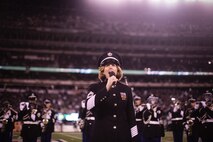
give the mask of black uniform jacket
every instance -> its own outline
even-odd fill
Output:
[[[140,106],[137,108],[135,109],[140,109],[135,111],[136,123],[138,128],[138,132],[141,133],[142,133],[142,132],[144,128],[142,127],[144,127],[143,118],[143,113],[145,109],[146,108],[144,108],[141,106]]]
[[[162,124],[160,124],[160,120],[162,113],[161,114],[161,110],[158,106],[157,108],[157,112],[156,110],[157,116],[155,117],[154,113],[155,113],[153,109],[148,110],[147,108],[143,113],[144,126],[143,129],[144,127],[142,134],[143,132],[144,137],[149,138],[159,137],[163,137],[164,135],[164,128]]]
[[[170,112],[172,116],[171,121],[172,119],[172,122],[171,127],[172,131],[183,131],[184,127],[183,126],[183,117],[181,113],[181,111],[183,110],[179,109],[176,111],[170,110]]]
[[[87,109],[92,111],[94,113],[95,117],[95,123],[93,131],[93,141],[91,142],[129,142],[134,141],[136,136],[138,132],[135,120],[135,116],[134,112],[132,95],[131,90],[129,87],[119,82],[117,82],[116,87],[112,88],[107,92],[106,87],[106,82],[102,82],[95,84],[91,85],[87,99],[86,105]]]
[[[16,112],[12,109],[3,109],[1,110],[0,111],[0,122],[2,126],[1,128],[0,126],[0,133],[5,131],[8,132],[13,131],[14,127],[14,123],[16,119],[17,113],[18,112]],[[4,124],[3,125],[3,120],[8,121]]]
[[[40,136],[41,134],[41,129],[40,125],[41,119],[41,111],[37,109],[36,110],[35,115],[35,119],[34,121],[31,117],[32,110],[28,109],[26,109],[24,110],[19,112],[18,116],[20,121],[22,121],[23,125],[22,124],[21,136],[24,137],[35,138]]]
[[[199,118],[200,114],[199,116],[199,109],[195,109],[190,107],[185,111],[184,118],[184,120],[185,124],[188,120],[192,120],[193,122],[190,127],[191,127],[192,131],[192,135],[195,136],[200,136],[202,132],[200,131],[201,129],[201,124],[198,118]]]
[[[203,142],[207,141],[211,142],[209,141],[213,141],[213,134],[212,136],[213,128],[213,110],[212,110],[208,107],[206,107],[202,109],[200,113],[201,117],[200,119],[202,120],[201,125],[202,123],[201,128],[202,134],[203,140],[202,138]]]

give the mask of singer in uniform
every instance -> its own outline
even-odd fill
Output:
[[[103,54],[99,59],[98,63],[99,71],[98,77],[100,80],[100,82],[91,85],[88,92],[86,104],[86,108],[94,113],[95,119],[94,129],[92,131],[93,135],[92,142],[131,142],[135,141],[138,134],[138,131],[136,123],[135,118],[131,88],[124,84],[120,82],[121,78],[123,77],[123,73],[121,67],[122,63],[121,58],[117,53],[109,52]]]

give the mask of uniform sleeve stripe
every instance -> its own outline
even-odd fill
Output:
[[[87,109],[90,110],[95,106],[95,95],[91,97],[90,97],[87,102]]]
[[[131,128],[131,134],[132,138],[136,136],[137,134],[138,136],[138,130],[136,124],[135,126]]]

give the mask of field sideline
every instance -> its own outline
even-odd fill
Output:
[[[79,132],[55,132],[52,137],[53,141],[51,142],[82,142],[82,140],[81,133]],[[166,132],[165,135],[166,136],[162,138],[162,142],[173,142],[173,140],[172,133],[170,132]],[[13,142],[21,142],[21,137],[20,139],[19,133],[14,133]],[[186,137],[184,134],[184,137],[183,142],[186,142]],[[40,140],[37,141],[40,142]]]

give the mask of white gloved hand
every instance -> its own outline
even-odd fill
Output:
[[[36,118],[35,114],[31,114],[31,118],[34,122],[35,120],[35,116]]]
[[[44,124],[42,123],[39,124],[41,125],[39,126],[44,127]]]
[[[205,108],[206,106],[206,102],[205,101],[201,101],[202,106]]]
[[[151,108],[151,104],[147,103],[146,106],[147,104],[147,109],[150,110]]]
[[[189,125],[185,125],[185,129],[188,130],[189,129]]]
[[[157,114],[158,113],[154,112],[154,117],[157,118]]]

